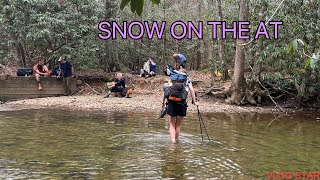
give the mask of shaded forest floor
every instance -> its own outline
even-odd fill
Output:
[[[163,91],[162,84],[168,81],[169,77],[160,75],[153,77],[146,78],[131,74],[125,74],[127,86],[134,86],[134,93],[130,96],[133,98],[122,98],[114,97],[104,98],[105,90],[105,83],[113,79],[113,74],[107,74],[100,71],[95,71],[86,71],[78,72],[77,77],[82,83],[78,87],[78,92],[72,96],[67,96],[31,99],[15,101],[5,103],[6,105],[19,108],[25,107],[40,108],[65,108],[77,110],[117,111],[157,112],[161,110],[162,96]],[[248,105],[244,106],[240,106],[230,105],[225,103],[225,98],[222,92],[230,86],[232,82],[228,81],[224,82],[217,80],[211,85],[211,79],[209,73],[194,71],[190,71],[189,74],[194,86],[200,106],[201,112],[216,112],[239,113],[250,113],[254,112],[259,113],[283,113],[270,100],[266,99],[261,105],[253,106]],[[295,102],[289,98],[278,102],[282,109],[289,113],[303,112],[306,110],[296,107],[295,106]],[[191,112],[196,112],[196,107],[192,104],[189,96],[188,111]],[[214,89],[218,94],[212,95],[212,89]]]

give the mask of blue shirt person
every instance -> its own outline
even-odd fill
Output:
[[[65,93],[63,94],[67,96],[71,94],[70,84],[71,82],[71,78],[73,77],[74,73],[74,69],[71,63],[67,61],[66,62],[66,57],[62,57],[57,61],[61,61],[61,66],[60,64],[61,70],[57,78],[60,78],[62,74],[63,79],[64,91]]]
[[[181,62],[186,62],[186,57],[185,56],[181,54],[177,54],[178,58],[180,61]]]
[[[62,61],[61,65],[60,65],[63,77],[71,77],[73,74],[73,67],[71,63],[65,60],[63,61]]]

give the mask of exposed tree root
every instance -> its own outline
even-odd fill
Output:
[[[279,89],[274,87],[274,86],[270,89],[269,89],[262,84],[260,80],[247,80],[244,92],[242,96],[240,97],[232,97],[231,94],[232,88],[231,86],[228,88],[217,86],[210,87],[201,91],[199,91],[199,93],[203,93],[220,99],[225,99],[225,102],[229,104],[245,105],[246,104],[255,105],[263,103],[261,102],[263,98],[269,98],[275,106],[277,108],[282,112],[286,112],[285,111],[276,101],[286,96],[286,94],[293,95],[292,93],[279,90]],[[274,97],[270,94],[275,94],[278,96]],[[234,101],[234,99],[239,99],[242,101]]]
[[[98,92],[93,89],[89,84],[85,83],[85,85],[89,87],[92,91],[99,95],[102,94]]]

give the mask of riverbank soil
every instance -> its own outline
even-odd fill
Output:
[[[130,98],[124,98],[114,97],[104,98],[106,85],[105,87],[106,81],[110,81],[114,78],[113,74],[107,74],[100,71],[89,71],[85,72],[81,72],[77,74],[77,79],[82,81],[78,86],[78,92],[71,96],[68,96],[41,98],[29,99],[7,102],[4,105],[20,108],[45,108],[49,107],[54,108],[63,108],[79,110],[124,111],[137,111],[141,112],[150,111],[159,111],[161,108],[163,93],[162,85],[169,80],[169,77],[161,75],[146,78],[131,74],[125,74],[126,84],[134,89],[133,93]],[[293,99],[287,98],[277,101],[278,107],[274,105],[270,99],[263,99],[262,103],[255,106],[247,105],[240,106],[230,105],[225,103],[226,93],[231,84],[231,81],[222,82],[217,79],[212,83],[211,78],[209,73],[194,71],[190,71],[189,75],[191,79],[199,101],[201,112],[218,112],[241,113],[246,112],[269,113],[276,113],[304,111],[305,110],[298,107]],[[195,106],[191,104],[191,99],[189,95],[188,108],[189,112],[196,112],[197,110]]]

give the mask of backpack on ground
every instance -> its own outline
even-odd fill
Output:
[[[33,69],[28,69],[22,68],[24,69],[18,69],[17,72],[17,76],[31,76],[33,73]]]

